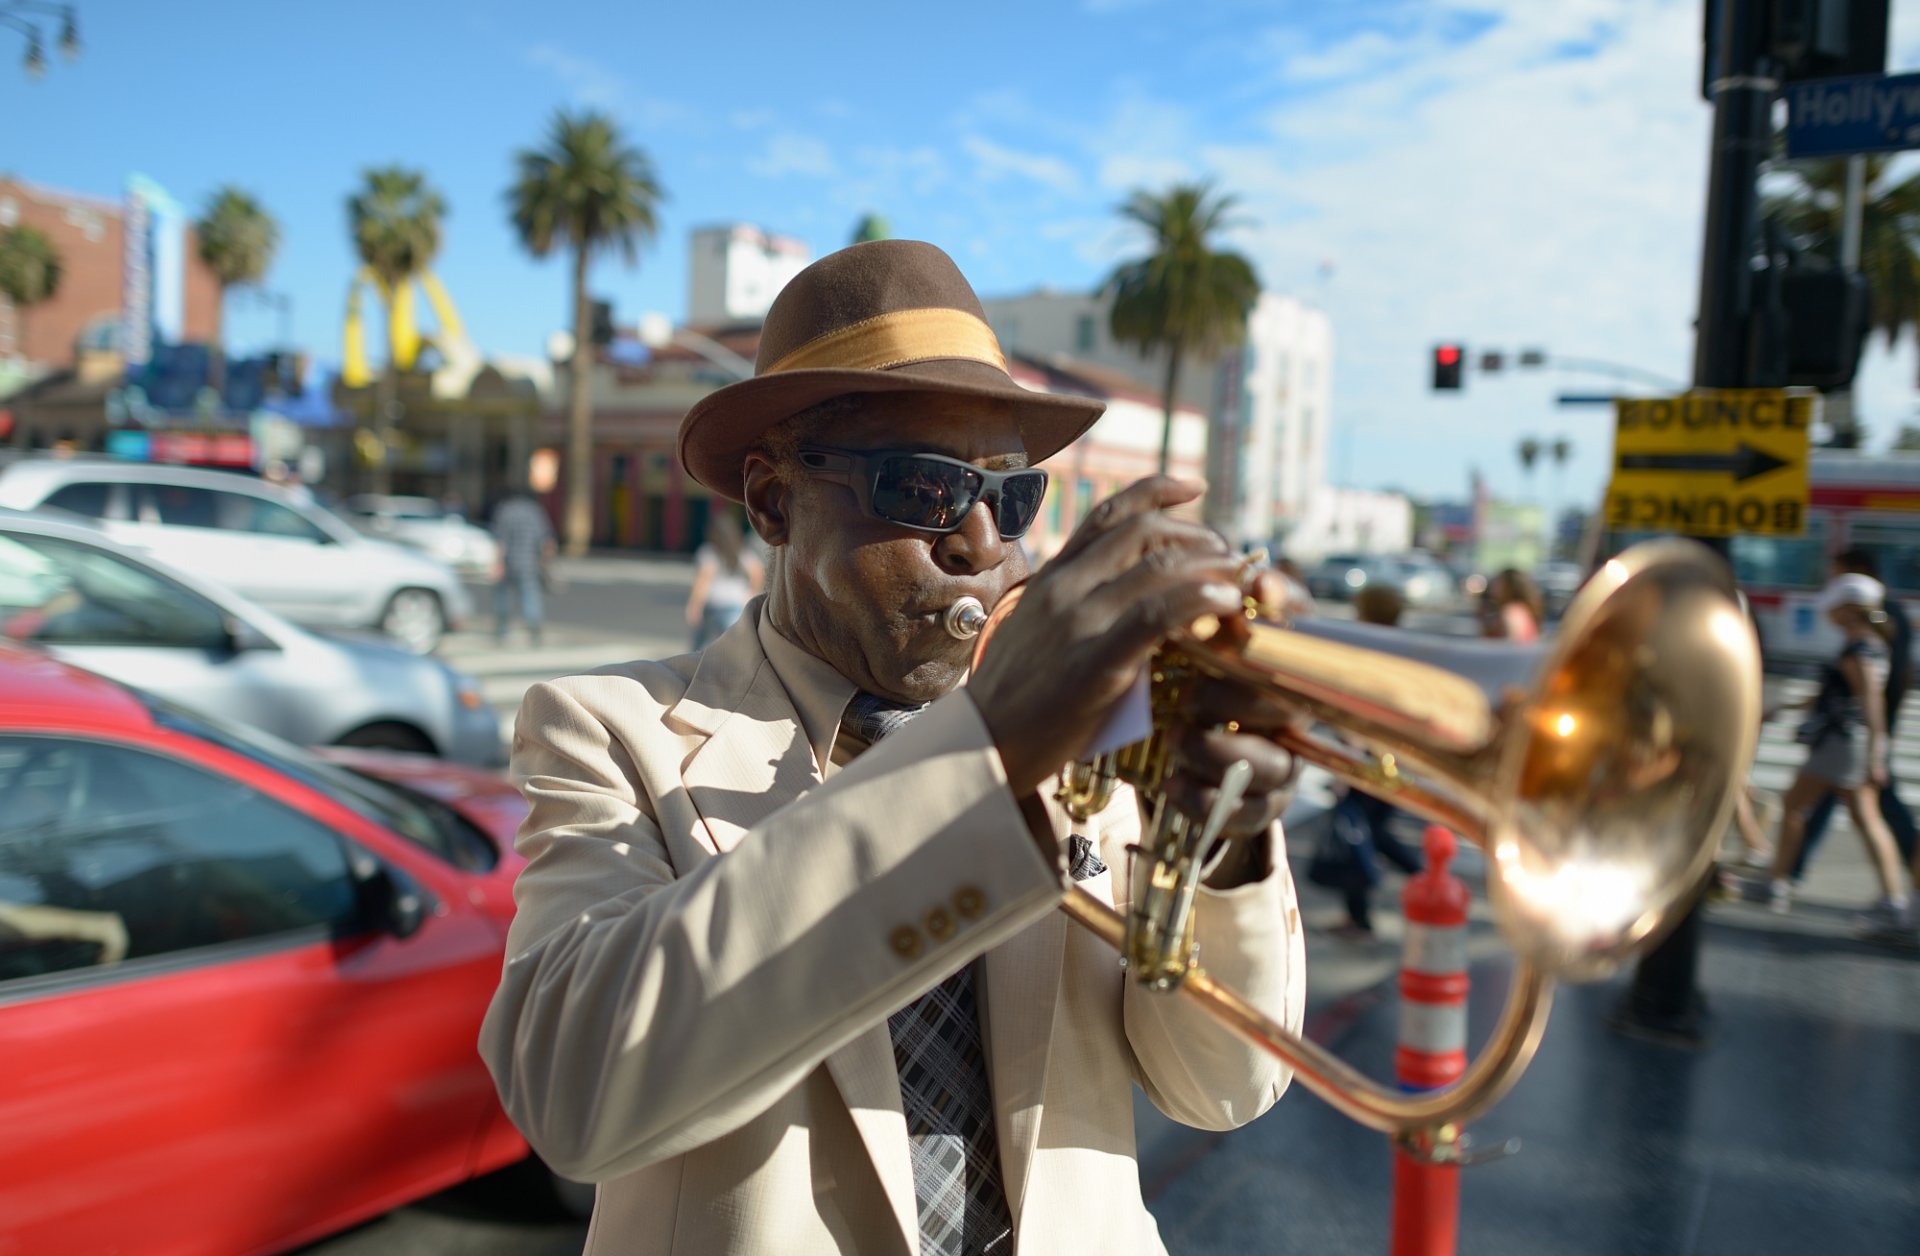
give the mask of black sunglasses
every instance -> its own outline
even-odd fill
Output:
[[[1035,521],[1048,483],[1047,471],[1031,468],[992,472],[960,460],[940,455],[907,451],[857,452],[806,445],[797,452],[802,468],[812,477],[849,486],[863,509],[881,520],[920,531],[947,534],[959,529],[977,502],[990,502],[1001,539],[1014,540],[1024,535]]]

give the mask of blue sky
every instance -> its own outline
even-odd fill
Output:
[[[1132,188],[1209,175],[1242,198],[1247,224],[1235,236],[1269,286],[1326,307],[1336,328],[1332,471],[1343,482],[1457,496],[1475,464],[1507,495],[1590,500],[1604,479],[1609,437],[1605,411],[1556,409],[1556,391],[1594,391],[1603,381],[1553,373],[1471,381],[1464,397],[1428,393],[1426,352],[1438,340],[1611,359],[1684,378],[1689,360],[1709,114],[1697,97],[1699,0],[1264,0],[1052,0],[948,6],[865,3],[674,5],[337,0],[329,5],[79,0],[85,54],[33,84],[13,70],[13,36],[0,31],[0,169],[34,182],[110,198],[138,170],[196,208],[223,182],[252,190],[283,220],[285,242],[270,285],[293,295],[296,339],[334,358],[351,267],[342,204],[364,168],[393,161],[423,168],[452,205],[439,271],[483,350],[535,353],[566,316],[565,267],[524,257],[500,208],[514,148],[536,142],[556,107],[588,105],[612,110],[653,158],[668,194],[659,236],[634,271],[604,261],[595,282],[628,322],[645,310],[684,311],[686,230],[739,219],[804,238],[819,254],[841,245],[863,211],[884,213],[897,234],[941,243],[985,294],[1093,284],[1137,244],[1112,211]],[[1912,347],[1871,361],[1863,391],[1868,421],[1883,437],[1914,416]],[[1511,450],[1520,437],[1565,435],[1577,446],[1565,475],[1526,483]],[[1920,64],[1914,0],[1896,0],[1895,68]],[[229,315],[236,342],[269,336],[275,316],[240,302]]]

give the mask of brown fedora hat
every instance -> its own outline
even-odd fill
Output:
[[[735,502],[743,498],[743,458],[771,426],[828,398],[854,393],[907,392],[942,393],[1011,403],[1029,458],[1036,464],[1079,437],[1102,414],[1105,404],[1088,398],[1037,393],[1014,382],[975,293],[949,257],[934,245],[915,241],[885,240],[855,245],[820,259],[794,277],[774,301],[763,326],[753,377],[722,388],[693,405],[679,429],[679,456],[696,482]]]

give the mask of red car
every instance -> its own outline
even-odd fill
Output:
[[[505,1119],[475,1044],[499,972],[518,862],[509,842],[525,806],[507,783],[476,771],[371,752],[342,752],[335,763],[251,732],[213,723],[40,655],[0,646],[0,1077],[0,1252],[254,1253],[289,1249],[528,1155],[527,1146]]]

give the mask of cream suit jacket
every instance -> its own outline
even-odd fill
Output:
[[[1021,1254],[1164,1252],[1140,1193],[1130,1098],[1134,1081],[1172,1118],[1207,1129],[1233,1128],[1267,1110],[1290,1080],[1284,1068],[1172,998],[1127,983],[1112,951],[1056,910],[1067,879],[1040,855],[970,695],[960,689],[840,771],[831,769],[831,746],[852,684],[775,633],[755,600],[738,624],[702,655],[620,665],[534,687],[517,718],[512,768],[532,807],[517,844],[525,855],[502,980],[482,1030],[481,1048],[509,1115],[556,1171],[599,1185],[589,1253],[900,1254],[917,1252],[917,1218],[907,1135],[886,1017],[976,957],[1003,1173]],[[1257,883],[1200,896],[1199,936],[1210,971],[1295,1028],[1304,1012],[1303,947],[1283,843],[1273,842],[1273,873]],[[1102,898],[1124,893],[1125,846],[1138,830],[1130,794],[1084,829],[1110,870],[1083,883]]]

